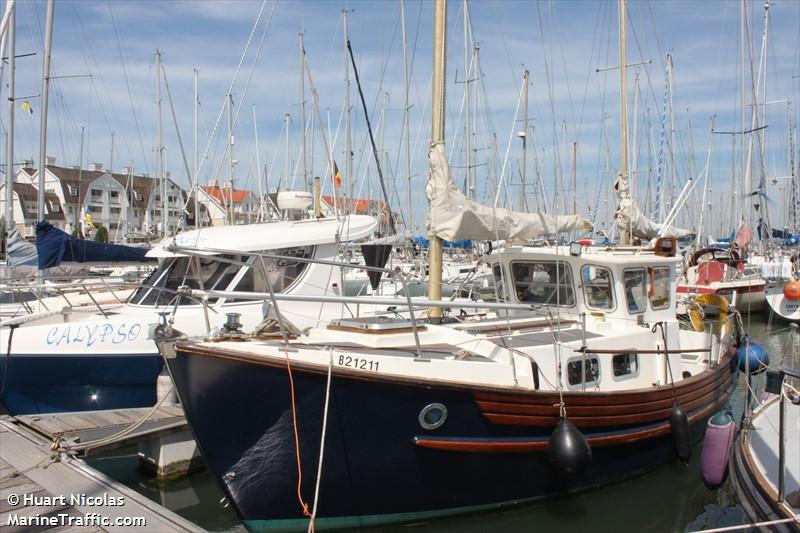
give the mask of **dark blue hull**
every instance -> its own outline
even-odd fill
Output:
[[[593,449],[593,464],[584,474],[574,477],[558,476],[546,461],[543,451],[523,453],[470,453],[421,447],[418,441],[422,436],[482,443],[500,440],[545,441],[553,428],[493,424],[483,415],[470,389],[459,390],[333,374],[316,526],[348,527],[397,521],[409,521],[503,506],[596,487],[629,478],[670,462],[676,458],[671,434]],[[177,356],[167,361],[193,431],[210,468],[246,526],[253,531],[303,529],[308,526],[298,499],[298,470],[289,381],[285,365],[267,364],[183,352],[179,346]],[[326,384],[326,374],[295,368],[293,372],[303,500],[313,505]],[[449,417],[439,429],[428,431],[421,428],[418,419],[421,409],[434,401],[446,405]],[[692,440],[701,441],[708,413],[692,418]],[[616,428],[600,427],[584,432],[588,437],[612,434]],[[713,401],[717,404],[726,400],[730,389],[726,386]]]
[[[163,366],[163,361],[157,353],[136,355],[120,354],[60,354],[48,356],[14,355],[10,359],[0,354],[0,400],[12,415],[101,410],[152,406],[156,401],[156,379]]]

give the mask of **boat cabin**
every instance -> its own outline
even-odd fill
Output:
[[[498,250],[489,257],[497,300],[503,302],[538,305],[555,309],[559,313],[574,317],[584,314],[599,318],[608,317],[630,319],[640,323],[675,319],[675,295],[677,258],[638,248],[599,248],[574,245],[570,247],[526,247],[516,246]]]

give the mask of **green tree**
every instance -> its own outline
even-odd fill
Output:
[[[108,231],[106,227],[100,224],[96,224],[96,228],[94,240],[97,242],[108,243],[109,238]]]

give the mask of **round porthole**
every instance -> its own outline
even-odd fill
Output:
[[[442,403],[433,403],[424,407],[421,411],[418,418],[420,424],[423,429],[429,430],[433,430],[437,429],[443,425],[447,418],[447,409]]]

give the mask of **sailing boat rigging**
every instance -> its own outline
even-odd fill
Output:
[[[487,256],[498,303],[477,302],[457,318],[431,314],[420,321],[420,310],[465,306],[437,299],[312,297],[313,301],[358,304],[351,315],[311,328],[290,338],[236,333],[236,338],[190,339],[163,327],[158,342],[208,466],[246,527],[252,531],[313,529],[314,524],[338,528],[415,521],[478,510],[486,510],[611,483],[657,467],[677,456],[686,462],[709,417],[726,402],[734,386],[732,356],[736,329],[726,320],[714,333],[682,330],[675,316],[676,257],[668,249],[507,246]],[[433,241],[476,233],[514,241],[586,224],[582,218],[533,215],[516,222],[506,210],[492,210],[468,200],[453,183],[443,151],[446,0],[436,0],[434,18],[434,72],[429,187]],[[272,300],[277,317],[279,300],[270,293],[235,293],[237,299]],[[359,310],[368,304],[388,311],[363,316]],[[455,201],[452,222],[441,215]],[[583,446],[564,446],[564,437]]]

